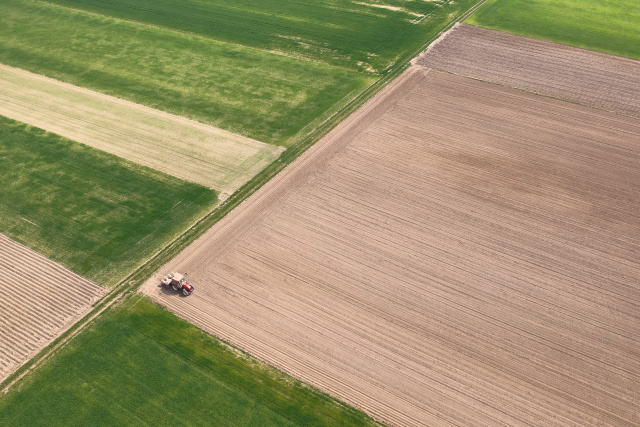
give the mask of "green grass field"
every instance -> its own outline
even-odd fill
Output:
[[[141,296],[134,296],[119,307],[106,313],[87,330],[78,336],[48,363],[0,401],[0,419],[5,426],[63,425],[108,426],[139,425],[168,426],[206,425],[217,426],[346,426],[373,425],[373,421],[362,413],[349,408],[277,371],[227,347],[186,322],[153,305]]]
[[[83,275],[103,285],[112,285],[191,223],[211,209],[217,199],[215,191],[193,184],[185,182],[27,125],[0,116],[0,185],[2,189],[0,201],[0,232],[32,248]]]
[[[380,72],[395,64],[398,59],[416,50],[446,22],[451,15],[469,7],[475,0],[418,1],[396,0],[375,1],[369,0],[356,1],[348,0],[308,0],[303,2],[290,0],[185,0],[178,2],[171,0],[51,0],[54,3],[106,15],[150,24],[234,43],[364,71]]]
[[[331,113],[331,109],[346,97],[354,96],[376,79],[353,71],[264,52],[257,50],[89,14],[29,0],[0,0],[0,62],[197,120],[265,142],[288,145],[305,126]]]
[[[491,0],[469,19],[466,23],[584,48],[636,59],[640,59],[640,1],[636,0]]]

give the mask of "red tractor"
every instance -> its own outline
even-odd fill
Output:
[[[162,280],[162,284],[167,288],[171,287],[176,291],[180,291],[186,296],[190,295],[194,290],[194,286],[188,283],[187,283],[185,275],[174,272],[175,273],[170,273],[167,277]]]

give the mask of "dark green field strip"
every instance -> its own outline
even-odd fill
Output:
[[[291,138],[307,125],[325,114],[347,95],[354,96],[376,78],[351,71],[206,39],[99,16],[47,4],[25,0],[0,0],[0,62],[190,118],[269,143],[292,144]]]
[[[0,419],[3,425],[154,425],[277,426],[372,425],[372,420],[362,413],[349,408],[281,373],[225,346],[188,323],[153,305],[139,296],[134,296],[119,307],[106,313],[43,367],[0,401]]]
[[[0,117],[0,226],[0,232],[103,285],[113,285],[187,227],[191,223],[211,209],[217,198],[215,191],[183,181],[27,125]]]
[[[133,21],[141,22],[225,41],[323,62],[363,71],[380,72],[390,67],[407,54],[417,49],[454,14],[468,7],[472,2],[465,0],[423,1],[387,0],[380,2],[369,0],[356,1],[348,0],[311,0],[307,1],[285,0],[185,0],[178,2],[170,0],[52,0],[57,4]]]
[[[492,0],[469,19],[467,23],[484,27],[513,33],[636,59],[640,59],[640,2],[636,0]]]

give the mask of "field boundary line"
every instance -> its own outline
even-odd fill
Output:
[[[417,57],[443,34],[451,29],[456,23],[464,21],[476,11],[490,0],[479,0],[474,5],[459,15],[453,18],[437,33],[417,49],[400,58],[399,62],[403,63],[406,61],[410,61]]]
[[[91,325],[91,321],[108,308],[125,293],[119,293],[119,288],[113,288],[94,304],[94,308],[83,317],[69,327],[50,344],[20,366],[0,384],[0,393],[4,394],[8,393],[11,387],[28,374],[34,371],[60,350],[67,343],[86,328]],[[110,304],[105,300],[111,300]]]
[[[600,303],[596,283],[611,273],[612,292],[633,296],[620,278],[635,277],[639,269],[630,269],[634,243],[625,248],[611,236],[625,236],[625,228],[608,226],[611,217],[633,227],[633,209],[627,210],[627,219],[600,213],[588,199],[597,191],[606,197],[594,197],[609,204],[623,198],[618,194],[608,195],[607,182],[617,183],[617,160],[630,171],[626,153],[601,149],[602,159],[583,147],[600,142],[580,133],[571,147],[551,142],[583,126],[585,109],[415,66],[384,89],[371,103],[389,102],[391,110],[361,108],[288,167],[161,270],[188,271],[201,279],[201,297],[187,300],[165,292],[151,279],[142,291],[214,335],[221,336],[272,365],[332,393],[362,409],[366,406],[336,386],[346,379],[341,368],[362,354],[362,363],[352,365],[356,374],[372,360],[371,379],[383,371],[392,381],[374,380],[359,388],[374,390],[379,384],[394,384],[390,391],[405,390],[410,397],[424,396],[424,384],[439,383],[437,393],[422,401],[427,409],[445,393],[461,403],[459,414],[477,402],[475,415],[515,418],[529,410],[528,391],[522,393],[522,411],[484,410],[493,403],[485,397],[494,393],[500,399],[505,376],[513,379],[513,396],[522,391],[522,381],[535,377],[534,390],[587,407],[590,399],[577,399],[561,385],[592,369],[616,369],[626,379],[634,360],[624,352],[633,338],[633,305],[612,294],[603,311],[615,310],[619,302],[627,317],[611,315],[608,326],[618,338],[590,342],[593,317],[606,324],[598,308],[591,319],[587,311]],[[451,366],[463,381],[486,380],[488,393],[452,385],[433,377],[434,369],[420,363],[425,340],[433,339],[441,349],[433,364],[446,361],[452,348],[464,363]],[[584,242],[593,236],[565,225],[574,212],[584,212],[607,232],[617,249]],[[619,343],[626,365],[610,360],[609,343]],[[536,371],[544,372],[545,356],[557,364],[546,379],[535,378]],[[563,354],[575,360],[574,378],[562,371]],[[624,133],[607,136],[608,146],[627,146]],[[405,382],[397,383],[387,366],[404,366]],[[594,182],[589,179],[601,159],[610,169]],[[520,359],[534,360],[533,376],[521,369]],[[636,163],[621,188],[632,192]],[[392,365],[396,346],[387,343],[396,340],[407,345]],[[407,81],[404,76],[421,68],[426,78]],[[624,397],[629,388],[616,384],[612,393]],[[520,312],[538,307],[542,311],[524,319]],[[586,332],[578,344],[566,342],[575,333]],[[534,132],[546,124],[556,138]],[[596,287],[588,300],[584,284],[593,282]],[[587,389],[601,385],[587,375]],[[559,333],[549,332],[555,315]],[[596,116],[608,127],[608,114]],[[496,115],[493,107],[515,114]],[[503,341],[493,346],[492,335]],[[598,122],[593,121],[595,131],[602,132]],[[371,127],[357,126],[365,119]],[[386,89],[395,94],[385,100]],[[534,413],[528,420],[542,419]]]
[[[138,289],[160,268],[172,259],[230,212],[273,178],[316,143],[386,87],[411,66],[410,60],[424,50],[444,32],[451,28],[455,23],[465,19],[489,0],[480,0],[474,6],[451,19],[440,31],[425,42],[420,48],[398,60],[397,64],[383,73],[381,78],[375,81],[353,99],[298,142],[287,148],[277,159],[237,190],[228,198],[217,205],[154,255],[134,270],[101,299],[95,304],[95,308],[33,357],[27,361],[17,370],[0,383],[0,393],[4,394],[23,377],[34,371],[52,356],[63,348],[71,339],[84,330],[103,312],[114,305],[116,301]],[[42,0],[33,0],[41,3],[52,4]]]
[[[622,115],[629,117],[639,117],[640,105],[638,98],[640,87],[637,82],[637,76],[640,72],[640,61],[634,59],[518,34],[462,23],[449,30],[413,62],[419,65],[476,80],[512,88],[518,90]]]
[[[31,358],[27,360],[15,370],[0,383],[0,393],[5,394],[9,391],[10,387],[27,374],[35,369],[47,360],[59,350],[62,345],[69,341],[83,330],[101,313],[118,301],[127,293],[127,281],[139,270],[149,263],[170,245],[198,224],[203,218],[208,216],[225,202],[219,199],[204,217],[196,220],[185,230],[155,253],[151,255],[139,265],[126,277],[121,282],[110,288],[102,285],[98,285],[107,290],[103,296],[91,305],[93,308],[75,322],[69,325],[50,343]],[[62,266],[75,274],[79,274],[67,267]],[[112,302],[108,302],[113,298]]]

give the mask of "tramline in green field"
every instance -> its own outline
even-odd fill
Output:
[[[491,0],[466,22],[470,24],[593,50],[636,59],[640,59],[640,2],[636,0]]]

